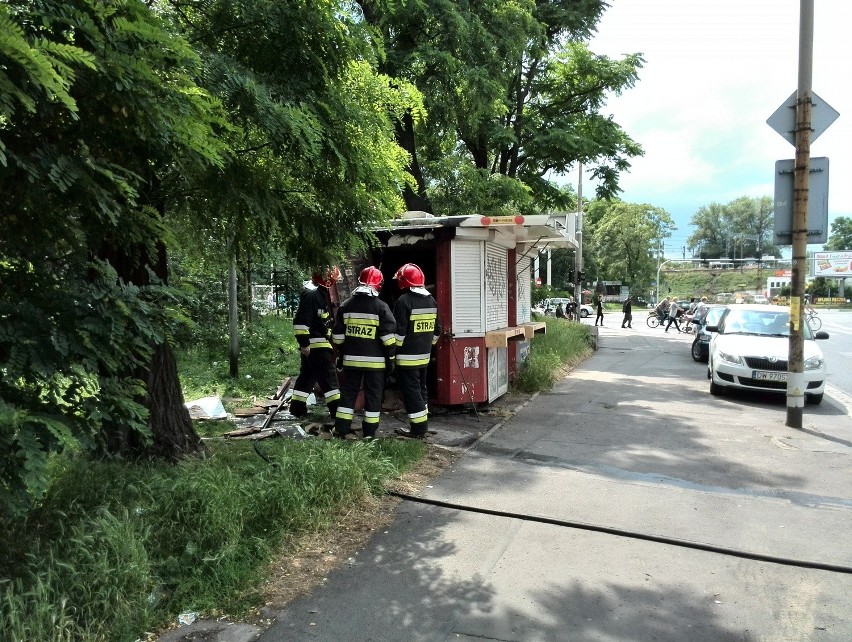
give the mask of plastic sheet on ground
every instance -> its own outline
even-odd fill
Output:
[[[228,417],[220,398],[216,396],[210,396],[187,402],[184,404],[193,419],[223,419]]]

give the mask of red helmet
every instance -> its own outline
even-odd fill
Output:
[[[317,271],[312,274],[312,280],[315,285],[330,288],[337,282],[341,280],[341,273],[337,266],[329,266],[323,271]]]
[[[398,282],[400,288],[404,288],[417,287],[422,288],[425,284],[425,279],[422,269],[415,264],[408,263],[399,268],[394,277]]]
[[[361,285],[368,286],[378,291],[381,287],[384,279],[381,271],[375,267],[371,266],[362,270],[359,277],[359,282]]]

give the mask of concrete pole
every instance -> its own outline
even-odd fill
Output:
[[[800,0],[799,60],[795,134],[796,150],[794,177],[794,200],[792,228],[792,254],[790,320],[791,329],[789,341],[786,426],[796,428],[802,428],[805,383],[803,371],[804,353],[804,312],[802,304],[807,270],[807,225],[812,107],[812,79],[814,4],[813,0]]]
[[[547,248],[547,271],[546,269],[547,276],[547,285],[552,287],[553,283],[552,278],[552,260],[551,249]]]
[[[582,284],[579,278],[579,274],[583,269],[583,213],[582,190],[582,180],[583,164],[579,162],[578,177],[577,212],[575,238],[577,242],[577,249],[575,253],[574,288],[574,299],[576,304],[577,320],[580,318],[579,313],[582,300]]]

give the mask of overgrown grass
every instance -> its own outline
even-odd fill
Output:
[[[273,551],[287,538],[328,528],[342,509],[368,494],[382,494],[385,481],[398,475],[423,456],[425,446],[418,442],[386,440],[353,443],[276,440],[262,443],[263,452],[274,464],[265,463],[246,442],[220,442],[212,447],[212,457],[175,466],[153,463],[134,465],[122,462],[63,461],[47,501],[26,519],[0,534],[9,545],[0,554],[0,598],[0,639],[5,641],[134,640],[184,611],[242,613],[259,601],[257,590]]]
[[[552,389],[561,368],[577,363],[587,356],[592,350],[590,342],[588,325],[548,317],[543,319],[546,324],[546,333],[537,337],[532,341],[528,358],[521,368],[513,385],[517,390],[530,393]]]
[[[229,345],[227,337],[220,337],[205,344],[186,346],[177,350],[179,375],[186,400],[215,395],[225,398],[246,398],[255,395],[266,395],[275,391],[285,377],[298,372],[300,363],[297,345],[293,337],[292,318],[271,314],[257,318],[251,327],[243,330],[240,337],[239,374],[237,378],[230,378]]]

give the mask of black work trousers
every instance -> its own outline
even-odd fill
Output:
[[[340,396],[337,372],[335,367],[333,350],[325,348],[310,349],[308,356],[301,355],[300,371],[293,388],[290,404],[290,413],[298,418],[307,414],[307,399],[317,383],[324,396],[324,400],[333,420],[335,416]]]
[[[381,406],[385,381],[385,369],[361,369],[344,367],[340,401],[336,411],[335,428],[338,436],[343,436],[350,431],[354,416],[354,409],[358,395],[363,383],[364,395],[364,415],[362,423],[362,437],[374,437],[380,422]]]
[[[427,366],[414,368],[397,366],[396,371],[398,386],[402,395],[403,401],[410,425],[411,432],[418,435],[426,434],[428,427],[428,407]]]

